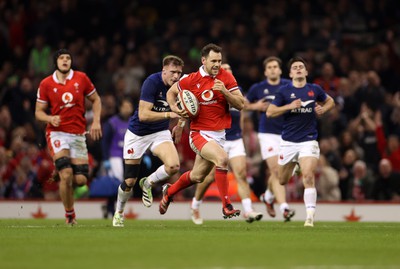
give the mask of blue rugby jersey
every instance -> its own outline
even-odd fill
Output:
[[[295,142],[302,142],[315,140],[318,138],[317,123],[317,117],[315,111],[316,102],[323,102],[327,99],[327,95],[319,85],[308,83],[303,88],[297,88],[290,84],[281,87],[279,91],[276,93],[275,98],[271,103],[277,106],[281,106],[289,104],[293,101],[300,98],[302,103],[300,108],[294,109],[283,114],[283,122],[282,139],[286,141]]]
[[[276,92],[278,91],[281,86],[291,83],[291,80],[281,78],[279,85],[270,85],[266,80],[253,84],[250,88],[246,96],[247,100],[251,103],[257,102],[259,100],[263,99],[266,101],[271,102],[274,100]],[[265,113],[260,113],[259,119],[258,130],[259,133],[264,133],[281,134],[282,128],[283,118],[281,117],[271,118],[267,118]]]
[[[242,131],[240,125],[241,111],[237,110],[236,108],[230,107],[229,108],[229,109],[231,117],[231,127],[228,129],[226,129],[226,140],[229,141],[238,140],[236,139],[242,138]],[[239,86],[240,91],[243,93],[243,91],[241,87]]]
[[[145,80],[141,88],[140,100],[146,101],[154,104],[153,105],[152,111],[159,112],[167,112],[171,110],[167,101],[166,100],[166,94],[170,86],[166,86],[162,80],[161,73],[162,72],[158,72],[151,75]],[[137,108],[133,115],[129,120],[129,125],[128,129],[133,133],[137,135],[142,136],[150,134],[169,129],[169,119],[151,122],[139,122],[138,112],[139,108]]]
[[[226,140],[229,141],[238,140],[236,139],[242,138],[242,131],[240,127],[240,118],[241,112],[238,110],[234,108],[230,108],[230,112],[232,120],[231,123],[231,128],[227,129],[226,130]]]

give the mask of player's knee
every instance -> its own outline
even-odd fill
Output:
[[[89,165],[87,164],[76,164],[78,165],[72,164],[73,173],[75,177],[75,183],[79,186],[80,186],[87,183],[86,182],[89,177]]]
[[[287,179],[281,178],[279,180],[280,185],[286,185],[287,181],[285,180]]]
[[[191,177],[190,180],[191,178],[191,182],[197,183],[201,183],[206,179],[203,177],[199,178],[201,177]]]
[[[240,182],[247,182],[246,177],[247,179],[247,173],[246,169],[239,169],[241,170],[237,172],[236,177],[237,181]]]
[[[313,187],[314,185],[314,177],[313,173],[303,173],[303,182],[304,186],[309,187]]]
[[[71,168],[72,167],[70,158],[65,156],[64,156],[55,160],[55,166],[58,171],[60,171],[67,168]]]
[[[74,175],[74,182],[76,186],[82,186],[86,185],[87,181],[87,180],[86,176],[82,175]]]
[[[228,162],[229,160],[227,155],[221,155],[223,156],[218,156],[216,166],[218,167],[222,167],[226,168],[228,166]]]
[[[290,179],[290,174],[288,173],[282,173],[279,177],[279,183],[282,185],[286,185],[287,183]]]
[[[124,179],[127,180],[137,179],[139,172],[140,165],[138,164],[126,164],[125,162],[124,167]]]
[[[190,181],[194,183],[202,183],[206,178],[206,176],[197,175],[193,173],[190,173]]]
[[[179,173],[180,166],[178,162],[177,164],[167,165],[165,165],[165,170],[169,176],[171,176],[177,173],[178,171]]]

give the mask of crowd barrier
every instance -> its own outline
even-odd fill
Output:
[[[344,222],[348,221],[355,222],[400,222],[400,203],[318,203],[315,218],[316,221],[331,221]],[[4,200],[0,202],[0,219],[21,219],[44,218],[53,219],[64,218],[64,211],[61,201],[56,201],[52,202],[46,201],[12,201]],[[153,205],[149,208],[144,207],[140,200],[134,200],[127,203],[124,216],[128,219],[157,220],[190,220],[190,201],[182,202],[172,202],[166,215],[160,215],[158,211],[158,205],[159,201],[155,200]],[[75,209],[78,219],[90,219],[103,218],[103,214],[102,207],[106,201],[101,199],[97,200],[80,200],[75,202]],[[214,201],[205,201],[201,206],[201,215],[206,220],[222,220],[221,203]],[[295,221],[303,221],[305,218],[305,208],[302,202],[290,203],[291,208],[297,211],[293,219]],[[265,213],[262,221],[282,221],[283,219],[280,213],[276,218],[270,218],[266,213],[264,204],[257,202],[252,204],[256,210]],[[242,208],[240,203],[235,202],[234,206],[240,209]],[[234,220],[243,220],[241,216]],[[275,207],[278,213],[279,207]]]

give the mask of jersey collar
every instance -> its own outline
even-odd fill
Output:
[[[58,79],[56,75],[56,71],[54,71],[53,76],[52,74],[53,79],[56,83],[61,84],[61,83]],[[67,80],[71,80],[73,76],[74,72],[71,68],[68,76],[66,79]]]
[[[204,65],[202,65],[201,67],[200,65],[199,71],[202,77],[208,76],[212,77],[204,70]]]

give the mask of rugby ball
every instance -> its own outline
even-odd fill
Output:
[[[188,90],[181,90],[178,95],[178,106],[180,109],[184,109],[188,114],[190,118],[196,117],[198,115],[200,107],[199,106],[199,102],[195,95],[190,91]]]

